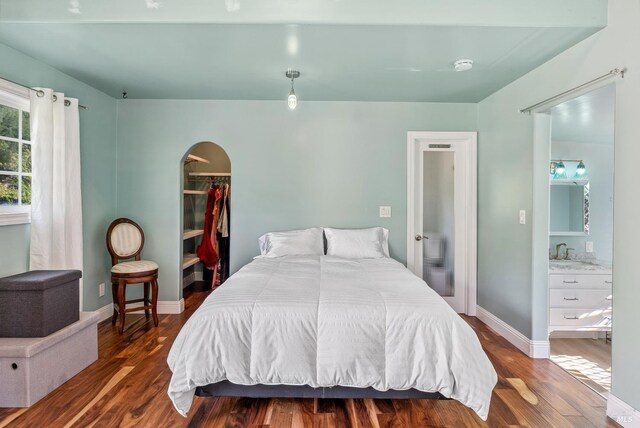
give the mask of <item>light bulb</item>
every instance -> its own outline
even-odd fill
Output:
[[[288,97],[288,106],[290,110],[294,110],[297,106],[297,97],[293,91],[294,90],[292,90]]]
[[[558,162],[557,166],[556,167],[556,172],[559,176],[560,175],[564,174],[566,170],[563,162]]]
[[[579,176],[581,176],[585,174],[586,172],[586,168],[583,162],[581,160],[576,168],[576,174]]]

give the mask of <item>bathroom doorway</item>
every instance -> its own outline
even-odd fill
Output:
[[[548,112],[551,121],[550,136],[548,193],[549,197],[548,326],[551,360],[603,396],[609,392],[611,380],[611,361],[613,280],[612,275],[613,257],[614,127],[615,101],[615,84],[609,84],[550,108]]]

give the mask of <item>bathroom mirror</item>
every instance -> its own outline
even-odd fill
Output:
[[[581,236],[589,234],[589,182],[586,180],[551,180],[550,185],[550,235],[554,236]]]

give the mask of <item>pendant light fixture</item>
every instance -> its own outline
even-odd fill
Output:
[[[291,79],[291,89],[287,99],[289,109],[294,110],[297,106],[298,100],[297,102],[297,97],[294,90],[294,79],[300,77],[300,72],[296,70],[288,69],[285,74],[287,78]]]
[[[583,161],[581,159],[576,168],[576,176],[584,176],[584,175],[586,172],[586,167]]]

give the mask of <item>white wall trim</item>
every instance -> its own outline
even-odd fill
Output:
[[[157,304],[158,314],[179,314],[183,312],[185,307],[184,304],[184,299],[180,299],[179,301],[158,301]],[[113,314],[113,303],[108,304],[96,310],[100,313],[100,322],[110,319]],[[142,306],[142,302],[138,302],[133,304],[128,305],[128,308],[138,306]]]
[[[503,337],[526,355],[532,358],[538,358],[542,359],[549,358],[550,346],[548,340],[531,340],[496,316],[480,306],[476,306],[476,314],[477,318],[486,324],[490,328],[498,334]]]
[[[607,399],[607,410],[606,412],[607,416],[625,428],[636,428],[640,427],[640,412],[613,394],[609,393]]]
[[[31,221],[31,215],[30,211],[16,212],[12,212],[2,211],[0,214],[0,226],[10,225],[29,224]]]
[[[113,314],[113,305],[114,304],[110,303],[108,304],[103,306],[97,309],[96,311],[100,313],[99,323],[106,320],[110,318]]]

